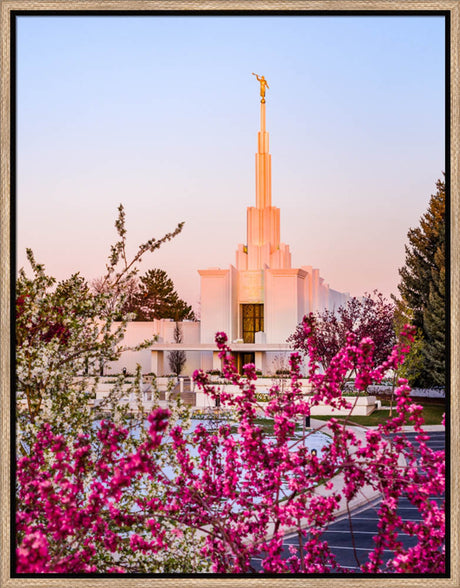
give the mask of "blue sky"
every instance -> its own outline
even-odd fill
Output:
[[[245,243],[246,207],[254,204],[254,159],[259,121],[259,85],[250,72],[266,75],[270,88],[267,92],[267,120],[272,158],[273,205],[281,208],[281,239],[290,245],[294,266],[314,265],[332,288],[358,295],[376,288],[388,295],[396,290],[408,228],[417,225],[444,167],[444,20],[439,17],[335,17],[325,16],[109,17],[35,16],[18,18],[17,50],[18,164],[17,230],[18,266],[26,265],[24,250],[29,246],[51,274],[61,279],[78,270],[89,279],[101,276],[115,232],[113,226],[119,202],[125,204],[129,242],[133,253],[138,243],[170,231],[179,221],[185,221],[184,233],[144,260],[140,271],[162,266],[173,279],[180,294],[196,307],[199,299],[199,269],[234,264],[237,243]]]

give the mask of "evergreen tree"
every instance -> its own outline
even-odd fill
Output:
[[[137,291],[131,301],[130,308],[125,310],[136,313],[136,320],[149,320],[166,318],[170,318],[179,321],[186,319],[194,320],[195,316],[191,306],[181,299],[175,290],[173,281],[170,279],[165,271],[161,269],[147,270],[146,274],[140,277],[140,282]]]
[[[427,344],[423,348],[423,355],[425,362],[426,368],[430,375],[433,383],[441,386],[445,385],[445,348],[446,338],[445,283],[445,227],[443,226],[440,233],[440,241],[434,259],[434,266],[432,269],[432,280],[430,284],[430,290],[428,302],[426,310],[424,314],[424,326]]]
[[[421,340],[420,353],[417,369],[418,375],[412,375],[411,384],[420,386],[439,385],[444,384],[445,364],[445,182],[438,179],[436,194],[431,196],[427,212],[421,217],[419,226],[408,231],[409,244],[405,246],[406,255],[405,266],[399,270],[401,281],[398,287],[401,297],[401,302],[411,323],[416,326]]]

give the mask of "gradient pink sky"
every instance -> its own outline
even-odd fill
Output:
[[[159,251],[146,257],[139,271],[159,266],[169,272],[181,296],[197,309],[199,298],[199,269],[234,264],[237,244],[246,242],[246,207],[254,205],[254,160],[259,122],[258,84],[250,72],[262,74],[268,79],[267,120],[272,158],[273,205],[281,208],[281,239],[291,247],[293,266],[314,265],[332,288],[358,295],[376,288],[386,295],[396,291],[408,229],[418,224],[444,168],[444,21],[438,17],[20,17],[18,27],[18,140],[17,267],[26,266],[25,248],[30,246],[47,271],[61,280],[77,270],[89,279],[102,275],[110,245],[117,237],[113,226],[119,202],[124,203],[131,252],[142,242],[170,231],[180,220],[186,223],[182,234]]]

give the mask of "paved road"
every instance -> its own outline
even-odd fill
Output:
[[[327,540],[339,564],[354,573],[360,573],[360,564],[367,562],[368,554],[374,547],[373,537],[377,532],[377,513],[380,502],[379,498],[371,504],[353,512],[351,519],[358,562],[356,558],[351,539],[350,522],[346,515],[329,526],[328,530],[324,532],[323,538]],[[402,498],[399,503],[398,512],[404,520],[420,520],[418,509],[411,504],[408,499]],[[430,439],[427,443],[433,450],[441,450],[445,448],[445,431],[428,431]],[[298,540],[296,535],[287,535],[284,542],[284,554],[289,557],[288,545],[297,545]],[[400,535],[399,538],[405,547],[410,547],[416,543],[416,539],[406,535]],[[261,560],[254,559],[251,563],[258,572],[261,568]],[[443,495],[432,498],[439,504],[443,501]],[[415,438],[416,433],[405,433],[411,441]],[[388,558],[392,557],[392,552],[384,553]]]

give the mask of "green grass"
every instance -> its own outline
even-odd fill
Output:
[[[382,404],[388,406],[388,410],[384,409],[375,411],[370,415],[366,416],[353,416],[348,418],[347,421],[350,424],[354,423],[365,426],[374,426],[385,423],[389,418],[389,401],[383,401]],[[421,404],[424,408],[422,413],[425,420],[425,424],[430,425],[441,424],[442,416],[445,411],[445,407],[444,403],[416,401],[417,404]],[[261,427],[266,435],[273,435],[273,419],[259,418],[254,422]],[[324,421],[328,421],[333,415],[317,416],[316,415],[311,418]],[[296,424],[295,430],[299,432],[303,430],[303,424]],[[231,433],[237,433],[238,425],[232,424]],[[343,421],[344,417],[338,416],[336,420]],[[393,416],[396,416],[396,411],[393,406]]]
[[[274,426],[273,419],[263,418],[259,418],[255,420],[255,424],[261,427],[265,435],[274,435]],[[304,427],[302,423],[297,422],[295,426],[294,433],[300,433],[304,431]],[[233,424],[231,428],[231,434],[238,434],[238,424]],[[316,416],[311,418],[317,418]]]
[[[273,435],[274,431],[273,423],[273,419],[263,418],[257,418],[254,423],[261,427],[264,433],[268,435]],[[303,430],[302,424],[296,424],[295,429],[296,432],[299,432]],[[238,425],[234,424],[236,425],[232,425],[231,432],[236,434],[238,431]]]
[[[254,422],[259,426],[260,426],[265,434],[272,435],[273,433],[273,419],[260,418],[256,418]],[[238,425],[236,424],[231,426],[231,433],[235,433],[235,435],[238,431]]]
[[[347,419],[349,424],[355,423],[360,425],[369,426],[374,426],[385,423],[389,418],[389,408],[375,411],[371,415],[365,416],[352,416]],[[426,403],[418,401],[415,403],[420,404],[424,407],[422,414],[425,420],[425,424],[430,425],[441,424],[442,416],[445,411],[445,407],[444,403]],[[333,417],[330,414],[326,416],[314,416],[313,418],[326,421]],[[338,416],[336,420],[343,421],[344,417]],[[395,410],[393,407],[393,416],[397,415]]]

